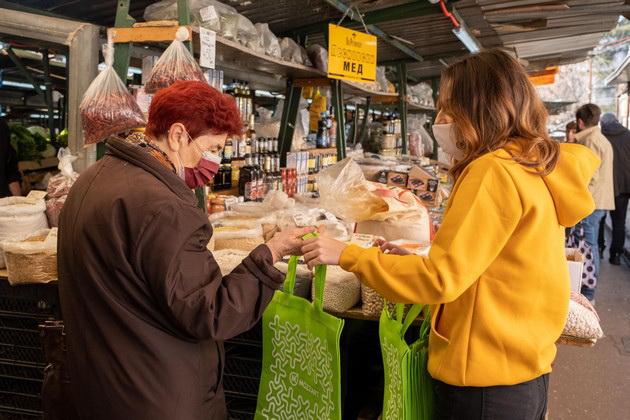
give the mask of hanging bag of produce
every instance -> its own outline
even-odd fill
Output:
[[[103,46],[103,51],[106,67],[92,82],[83,96],[80,106],[80,112],[84,137],[84,145],[87,146],[106,139],[112,135],[145,126],[146,122],[144,115],[135,100],[117,74],[113,67],[114,57],[113,41],[110,37],[107,44]]]
[[[52,177],[47,187],[46,204],[46,214],[50,227],[58,227],[58,223],[60,214],[70,189],[80,174],[73,170],[72,163],[79,157],[72,155],[69,148],[60,148],[58,154],[59,166],[60,173]]]
[[[416,304],[412,306],[404,317],[405,304],[396,304],[396,317],[386,308],[382,311],[379,327],[379,332],[384,365],[385,377],[383,411],[382,420],[431,420],[433,416],[435,403],[433,380],[430,376],[427,369],[428,361],[428,345],[430,326],[430,315],[426,317],[421,326],[419,339],[410,345],[405,339],[405,334],[424,306]]]
[[[340,338],[344,321],[323,311],[323,298],[326,270],[326,266],[316,266],[315,271],[315,289],[314,304],[293,294],[298,257],[291,257],[283,292],[278,290],[263,316],[263,366],[255,418],[276,420],[295,418],[336,420],[341,418]]]
[[[176,33],[176,38],[164,52],[154,67],[145,86],[145,92],[152,94],[158,90],[169,86],[178,80],[207,82],[205,78],[202,70],[184,43],[189,37],[189,32],[187,28],[181,26]]]

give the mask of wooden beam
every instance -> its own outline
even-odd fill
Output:
[[[181,26],[163,26],[159,27],[150,27],[128,28],[109,28],[107,33],[112,35],[115,43],[142,42],[172,42],[176,37],[176,32]],[[192,41],[192,28],[189,26],[183,26],[189,30],[189,34],[188,41]]]

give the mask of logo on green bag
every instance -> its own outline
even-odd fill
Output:
[[[401,370],[400,360],[398,352],[395,346],[388,341],[386,337],[382,341],[382,348],[384,356],[387,387],[387,392],[389,395],[385,402],[385,408],[384,419],[400,419],[402,414],[403,404],[403,388]]]

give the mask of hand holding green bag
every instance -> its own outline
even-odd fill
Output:
[[[433,418],[435,403],[433,380],[430,376],[427,369],[428,359],[428,341],[430,329],[430,317],[428,314],[421,327],[419,339],[410,345],[405,341],[405,334],[412,323],[421,312],[424,305],[412,305],[403,321],[404,304],[396,304],[396,320],[388,309],[386,304],[380,319],[379,332],[383,357],[385,376],[385,383],[383,413],[382,420],[429,420]]]
[[[340,338],[344,321],[324,312],[322,307],[326,270],[326,266],[315,266],[315,294],[313,303],[293,295],[298,257],[291,257],[283,291],[276,291],[274,297],[263,315],[263,365],[255,419],[279,420],[288,419],[324,419],[336,420],[341,419]],[[303,238],[306,239],[317,235],[311,234]]]

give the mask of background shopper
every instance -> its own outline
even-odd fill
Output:
[[[171,86],[158,91],[151,104],[146,134],[133,142],[120,139],[109,139],[107,156],[81,174],[69,194],[61,215],[58,247],[60,296],[66,331],[73,400],[81,418],[110,420],[163,419],[179,420],[226,419],[226,409],[221,382],[224,359],[223,341],[249,329],[258,321],[285,276],[272,266],[284,255],[299,252],[301,236],[315,229],[308,228],[286,231],[256,249],[226,277],[207,248],[212,232],[208,218],[197,206],[197,200],[190,188],[208,182],[219,165],[213,165],[213,157],[223,148],[228,135],[241,133],[240,118],[233,99],[202,82],[176,82]]]
[[[575,137],[577,130],[577,125],[575,121],[571,121],[566,125],[565,130],[565,142],[568,143],[575,143],[576,141]]]
[[[366,249],[322,237],[305,241],[302,250],[309,265],[339,264],[392,302],[431,304],[432,317],[428,367],[431,376],[437,380],[437,412],[440,419],[544,419],[546,411],[549,373],[556,354],[556,343],[566,322],[569,298],[569,277],[564,246],[564,227],[573,226],[595,209],[587,185],[599,163],[595,155],[581,145],[556,143],[547,134],[547,112],[521,65],[507,53],[497,49],[483,51],[443,70],[436,125],[442,125],[440,142],[455,160],[451,173],[456,180],[444,217],[427,258],[415,255],[404,255],[404,250],[386,243]]]
[[[10,140],[10,131],[7,123],[5,119],[0,116],[0,197],[15,196],[21,195],[21,190],[20,183],[21,177],[18,168],[18,161],[16,152],[11,145]]]
[[[601,130],[611,144],[614,152],[613,171],[615,198],[615,209],[610,211],[612,222],[612,241],[610,249],[610,258],[609,260],[611,264],[620,265],[620,258],[624,251],[626,215],[627,217],[628,202],[630,198],[630,131],[619,122],[613,113],[604,113],[601,118]]]
[[[599,238],[600,224],[605,215],[607,210],[615,210],[613,174],[613,149],[607,138],[603,135],[599,126],[601,111],[596,104],[585,104],[576,111],[576,120],[578,127],[578,132],[576,136],[577,143],[585,146],[592,150],[600,160],[600,164],[589,184],[589,190],[595,203],[595,211],[582,221],[586,241],[593,253],[595,272],[595,277],[599,281],[600,265]],[[595,286],[582,285],[582,294],[592,301],[595,297]]]

